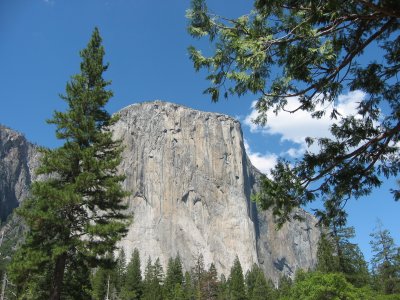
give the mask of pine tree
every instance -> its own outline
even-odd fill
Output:
[[[142,299],[149,300],[159,300],[163,299],[162,287],[163,279],[163,269],[160,262],[159,258],[155,261],[154,265],[152,265],[150,256],[146,266],[145,272],[145,276],[143,286],[144,284],[143,291],[143,295]]]
[[[368,267],[363,254],[360,249],[358,245],[353,243],[349,243],[342,249],[343,257],[343,264],[344,268],[340,271],[345,275],[347,281],[356,287],[362,287],[368,285],[370,282],[370,276],[369,272]]]
[[[211,264],[208,271],[204,273],[203,279],[201,282],[201,291],[202,299],[215,300],[217,299],[218,295],[219,284],[218,281],[218,276],[216,268],[213,262]]]
[[[163,288],[164,288],[164,294],[167,300],[168,299],[172,299],[176,297],[174,296],[179,288],[177,286],[183,287],[182,286],[183,282],[184,278],[183,279],[182,265],[181,260],[179,255],[179,253],[175,259],[171,258],[170,258],[168,262],[166,275]]]
[[[125,300],[135,300],[140,299],[143,293],[143,288],[141,272],[140,267],[140,257],[139,252],[137,248],[135,248],[132,254],[132,257],[126,269],[126,273],[125,280],[121,293],[121,298]]]
[[[383,229],[381,224],[378,224],[378,229],[370,235],[373,239],[370,243],[374,254],[371,261],[372,265],[372,270],[377,280],[379,290],[387,294],[400,293],[400,273],[399,248],[395,244],[393,239],[390,233],[387,229]]]
[[[175,276],[173,275],[174,269],[174,260],[171,256],[168,261],[166,273],[165,282],[163,287],[164,291],[164,295],[165,295],[167,299],[171,299],[174,292],[174,290],[175,286],[173,277]]]
[[[70,260],[66,266],[65,283],[63,291],[61,298],[67,300],[83,300],[90,299],[91,294],[92,290],[92,284],[90,280],[92,270],[88,268],[82,260],[78,258],[79,259]]]
[[[144,274],[143,287],[143,299],[150,299],[150,295],[149,297],[148,294],[151,294],[152,283],[153,279],[153,267],[151,257],[149,256],[147,261]]]
[[[185,293],[183,289],[181,284],[176,284],[174,288],[173,294],[171,298],[171,300],[186,300],[185,295]],[[167,297],[166,299],[168,299]]]
[[[26,236],[25,243],[14,257],[9,270],[13,280],[22,294],[31,292],[35,294],[34,285],[43,268],[52,270],[46,279],[50,292],[41,298],[59,300],[62,294],[69,293],[62,287],[67,285],[65,274],[75,272],[71,267],[79,257],[79,265],[87,270],[100,264],[107,254],[114,251],[116,242],[126,233],[127,217],[121,212],[125,207],[122,202],[127,193],[123,191],[120,185],[124,177],[117,174],[117,168],[121,160],[121,141],[113,141],[109,126],[117,122],[117,117],[111,117],[104,107],[112,96],[112,92],[105,88],[111,83],[103,79],[102,74],[109,66],[103,64],[104,49],[98,29],[96,27],[87,46],[80,54],[82,58],[81,73],[74,76],[66,87],[66,95],[60,97],[68,104],[67,112],[55,112],[49,123],[56,125],[56,137],[65,142],[61,147],[53,150],[43,150],[43,157],[37,173],[47,175],[47,180],[35,182],[32,186],[30,199],[27,199],[17,213],[22,216],[29,229]],[[84,290],[83,286],[78,288]]]
[[[145,269],[144,278],[143,282],[146,284],[148,284],[151,280],[153,276],[153,269],[151,257],[149,256],[147,261]]]
[[[253,263],[251,270],[247,272],[245,280],[246,281],[247,293],[248,299],[255,300],[275,299],[274,290],[273,284],[271,282],[267,281],[263,272],[260,267]]]
[[[229,300],[229,292],[228,283],[224,274],[221,274],[219,284],[217,299],[220,300]]]
[[[194,287],[190,273],[186,271],[185,273],[184,280],[183,288],[184,294],[184,299],[187,300],[194,300],[195,298],[195,291]]]
[[[125,252],[123,248],[122,247],[117,258],[116,263],[113,274],[113,282],[115,286],[118,293],[119,294],[121,293],[122,289],[125,285],[126,275],[127,270],[126,263],[126,257]]]
[[[108,294],[108,298],[113,300],[116,299],[120,289],[119,282],[122,278],[119,278],[119,274],[120,270],[118,270],[121,266],[119,260],[121,258],[121,254],[115,261],[113,254],[109,254],[107,258],[107,263],[103,264],[97,268],[92,276],[91,282],[92,286],[92,298],[96,300],[103,300]],[[77,289],[78,294],[80,289]],[[87,299],[87,297],[82,299]]]
[[[195,299],[202,299],[201,290],[202,281],[203,281],[205,273],[204,260],[203,255],[199,254],[196,259],[194,267],[192,267],[191,272],[191,276],[194,288],[195,288]]]
[[[340,271],[339,270],[338,257],[336,253],[334,244],[332,240],[326,233],[322,233],[318,243],[317,256],[317,263],[316,270],[325,273],[332,273]]]
[[[160,262],[160,260],[161,259],[157,258],[154,264],[153,273],[154,282],[158,285],[156,286],[160,286],[163,284],[164,278],[164,273],[163,268]]]
[[[346,227],[347,217],[346,213],[337,209],[335,205],[329,205],[329,202],[325,202],[325,211],[320,215],[322,223],[327,231],[328,232],[322,234],[318,245],[317,258],[317,270],[324,273],[329,273],[340,272],[344,274],[347,280],[355,286],[359,287],[367,285],[369,281],[369,274],[367,264],[362,253],[357,244],[350,242],[355,236],[354,227]]]
[[[231,269],[230,276],[228,280],[229,291],[230,299],[235,300],[243,300],[247,299],[246,297],[246,293],[243,274],[242,268],[238,257],[236,256],[234,263]]]
[[[184,281],[183,269],[182,264],[181,258],[179,253],[178,253],[174,261],[174,273],[173,271],[174,277],[173,275],[174,281],[177,285],[178,284],[182,285]]]
[[[107,282],[109,278],[109,274],[108,270],[105,269],[100,267],[101,268],[98,268],[93,276],[92,281],[92,298],[95,300],[102,300],[105,298],[107,291]]]
[[[287,276],[284,275],[279,278],[277,293],[277,298],[279,299],[288,297],[290,294],[291,289],[293,285],[293,282],[291,278]]]

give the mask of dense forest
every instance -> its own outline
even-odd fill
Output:
[[[93,299],[97,300],[169,299],[180,300],[203,299],[339,299],[400,299],[400,248],[395,243],[389,231],[379,225],[371,235],[372,260],[368,264],[358,246],[351,241],[354,236],[354,229],[350,227],[335,227],[325,231],[320,240],[317,253],[318,262],[314,270],[297,270],[292,279],[284,276],[276,283],[265,277],[260,267],[255,264],[245,273],[237,256],[229,274],[219,274],[214,264],[206,266],[202,254],[194,258],[192,267],[188,270],[184,270],[179,254],[174,258],[170,258],[165,270],[161,264],[159,258],[141,257],[137,249],[127,258],[123,250],[117,251],[116,257],[111,257],[107,262],[87,273],[80,272],[78,265],[66,270],[65,287],[62,299]],[[2,299],[18,299],[19,292],[13,283],[7,280],[3,261],[1,266],[2,286]],[[1,248],[2,254],[10,250],[12,238],[5,235],[4,242]],[[146,261],[144,271],[140,268],[142,259]]]

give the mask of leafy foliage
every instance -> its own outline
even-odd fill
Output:
[[[254,0],[254,10],[236,19],[228,19],[209,12],[205,0],[192,0],[191,8],[186,12],[189,22],[188,31],[195,38],[207,37],[214,48],[212,55],[206,56],[193,47],[188,48],[195,70],[207,69],[210,86],[205,91],[215,101],[230,95],[240,96],[246,93],[253,93],[259,97],[256,106],[259,114],[255,122],[266,125],[268,112],[279,113],[286,110],[292,113],[303,110],[318,119],[327,114],[337,122],[331,128],[331,136],[318,139],[306,138],[307,144],[318,144],[320,149],[318,153],[307,152],[302,159],[292,163],[282,159],[271,172],[272,178],[263,177],[263,191],[255,198],[265,208],[271,208],[281,224],[292,218],[294,209],[323,196],[330,196],[323,199],[340,209],[349,197],[357,198],[368,194],[382,183],[382,176],[388,178],[399,173],[400,101],[400,84],[397,79],[400,69],[400,38],[398,34],[400,23],[400,5],[398,1],[358,1],[336,0],[320,1]],[[359,103],[356,115],[341,116],[335,107],[338,96],[346,90],[362,90],[367,96]],[[366,51],[380,51],[379,60],[364,61]],[[287,108],[288,100],[295,98],[300,104],[294,109]],[[399,192],[393,189],[394,196],[398,199]]]
[[[325,299],[346,299],[351,300],[366,299],[367,297],[366,292],[356,288],[346,281],[345,277],[341,274],[333,273],[327,274],[314,272],[304,274],[299,280],[296,280],[294,285],[291,290],[289,299],[306,299],[310,300]]]

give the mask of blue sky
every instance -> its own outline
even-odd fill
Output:
[[[240,118],[250,157],[255,165],[262,170],[267,170],[281,154],[287,157],[299,155],[304,149],[303,140],[305,136],[325,134],[330,123],[328,119],[316,124],[305,116],[281,116],[272,120],[269,128],[254,127],[250,121],[255,114],[251,106],[256,97],[250,94],[240,98],[234,97],[216,104],[211,102],[209,97],[201,93],[208,86],[203,72],[195,73],[186,49],[190,45],[200,46],[205,52],[212,47],[205,42],[194,40],[186,32],[185,12],[189,5],[189,0],[48,0],[0,0],[0,123],[24,133],[31,142],[50,147],[60,145],[54,136],[54,128],[46,124],[45,120],[51,117],[54,110],[63,110],[64,104],[57,95],[64,93],[66,83],[72,75],[79,72],[79,51],[85,47],[95,26],[99,27],[106,51],[106,61],[111,63],[105,77],[112,80],[114,96],[108,107],[110,112],[115,112],[128,105],[137,102],[159,99],[185,105],[196,109],[223,113]],[[400,214],[400,204],[393,201],[389,189],[395,184],[393,180],[387,182],[370,196],[348,204],[349,224],[356,227],[357,241],[368,260],[370,256],[369,235],[373,230],[378,218],[389,229],[396,241],[400,241],[400,234],[398,218]],[[252,1],[244,0],[209,0],[209,6],[213,11],[231,17],[237,17],[249,11]],[[351,113],[354,102],[363,97],[361,92],[342,95],[340,103],[344,113]]]

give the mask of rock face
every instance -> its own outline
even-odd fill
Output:
[[[202,253],[206,266],[214,262],[219,272],[228,275],[234,259],[237,255],[245,272],[254,263],[260,264],[267,276],[276,281],[281,274],[292,275],[297,268],[309,268],[315,264],[315,255],[319,232],[314,226],[316,221],[305,212],[306,222],[286,224],[280,231],[275,231],[272,215],[268,212],[258,213],[255,204],[250,201],[250,196],[257,184],[259,173],[251,164],[245,153],[242,134],[239,122],[226,115],[202,112],[169,103],[157,101],[128,106],[119,112],[120,119],[113,129],[116,138],[122,139],[125,147],[120,171],[126,175],[125,188],[133,193],[128,199],[129,211],[134,217],[127,236],[121,243],[129,257],[135,246],[140,251],[143,265],[149,256],[154,259],[159,257],[162,264],[166,266],[168,259],[175,256],[179,253],[187,270],[193,265],[195,257]]]
[[[27,196],[31,182],[35,179],[33,170],[37,168],[39,161],[39,155],[37,149],[37,147],[28,142],[23,135],[6,127],[0,125],[0,218],[1,222],[0,223],[5,221],[14,208],[18,206],[21,201]]]
[[[316,265],[316,256],[317,246],[320,235],[320,231],[315,227],[316,221],[314,217],[304,211],[297,212],[305,219],[303,222],[293,222],[285,224],[278,232],[276,229],[271,212],[268,211],[259,213],[259,230],[260,234],[257,239],[258,259],[259,264],[268,278],[271,278],[277,286],[279,277],[283,275],[293,277],[297,269],[302,269],[306,270]]]
[[[237,254],[245,273],[253,263],[259,264],[267,276],[275,281],[283,274],[292,276],[297,268],[308,268],[314,265],[319,234],[313,217],[304,212],[305,222],[287,224],[277,232],[270,212],[258,212],[255,204],[250,201],[250,196],[257,188],[257,178],[261,175],[251,164],[244,150],[243,138],[239,122],[226,115],[202,112],[169,103],[157,101],[128,106],[119,112],[120,119],[113,127],[115,137],[123,140],[125,146],[120,171],[126,175],[125,188],[133,194],[127,199],[129,205],[128,212],[134,216],[127,235],[121,242],[129,258],[135,247],[140,251],[143,269],[148,256],[155,260],[158,256],[165,268],[169,258],[180,254],[185,269],[189,270],[199,254],[203,254],[206,267],[213,261],[219,272],[228,275]],[[35,179],[34,172],[38,165],[40,156],[36,147],[31,144],[20,134],[0,125],[0,216],[2,220],[27,196],[30,184]]]

